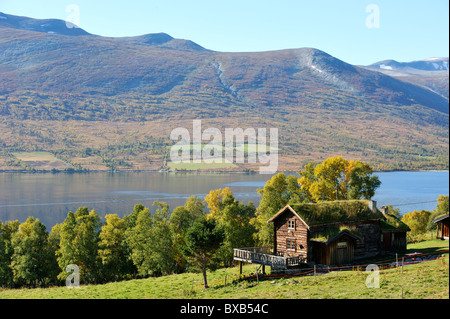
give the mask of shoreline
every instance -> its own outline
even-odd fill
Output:
[[[256,171],[221,171],[199,170],[180,170],[176,171],[170,170],[118,170],[114,171],[108,170],[98,170],[76,171],[66,171],[38,170],[34,171],[26,170],[0,170],[0,174],[68,174],[72,175],[77,174],[92,174],[107,173],[111,174],[134,173],[151,173],[172,174],[170,173],[179,174],[246,174],[251,175],[260,174]],[[397,169],[395,170],[373,171],[374,174],[378,173],[403,172],[449,172],[449,170],[441,169],[434,169],[402,170]],[[280,170],[275,174],[282,173],[298,173],[298,170]]]

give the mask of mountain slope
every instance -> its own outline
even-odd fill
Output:
[[[329,155],[346,153],[350,156],[393,165],[400,163],[421,162],[419,166],[448,165],[448,112],[448,99],[426,87],[415,85],[369,69],[348,64],[322,51],[311,48],[251,53],[231,53],[210,51],[188,40],[176,39],[164,33],[143,35],[138,37],[109,38],[92,35],[78,28],[79,34],[65,34],[65,22],[29,19],[0,13],[0,134],[0,144],[7,150],[45,150],[59,153],[65,160],[89,168],[101,166],[119,155],[134,168],[158,168],[162,165],[170,131],[179,126],[189,127],[191,119],[200,119],[216,127],[276,127],[280,129],[280,142],[285,168],[298,168],[301,161],[316,159]],[[94,167],[81,156],[86,148],[94,149]],[[146,127],[143,134],[128,131],[131,123],[137,121]],[[125,143],[129,149],[141,144],[139,149],[124,157],[119,150]],[[111,133],[111,121],[123,124],[121,132]],[[68,135],[65,123],[71,122],[75,130]],[[82,131],[80,123],[85,123],[89,130]],[[48,127],[59,134],[45,133]],[[153,149],[152,156],[148,156],[148,149]],[[4,162],[9,163],[6,153]]]
[[[418,85],[428,89],[442,96],[448,100],[449,96],[449,57],[445,58],[431,58],[417,61],[407,62],[399,62],[392,60],[381,61],[365,67],[365,68],[381,72],[392,77]]]

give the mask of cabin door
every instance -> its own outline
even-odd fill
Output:
[[[391,249],[391,233],[385,233],[384,236],[384,245],[385,247],[384,246],[385,251],[390,251]]]
[[[345,255],[347,248],[339,248],[341,249],[337,249],[337,264],[340,265],[345,263],[346,261]]]

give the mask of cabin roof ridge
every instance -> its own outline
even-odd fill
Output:
[[[286,211],[286,209],[290,210],[295,216],[299,218],[304,225],[309,229],[310,227],[296,211],[288,204],[286,206],[281,209],[273,216],[266,222],[269,223],[270,223],[276,219]]]

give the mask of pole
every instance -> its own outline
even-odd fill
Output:
[[[403,273],[404,259],[404,257],[402,257],[402,264],[401,269],[401,273]]]
[[[314,265],[314,278],[316,281],[316,265]]]

